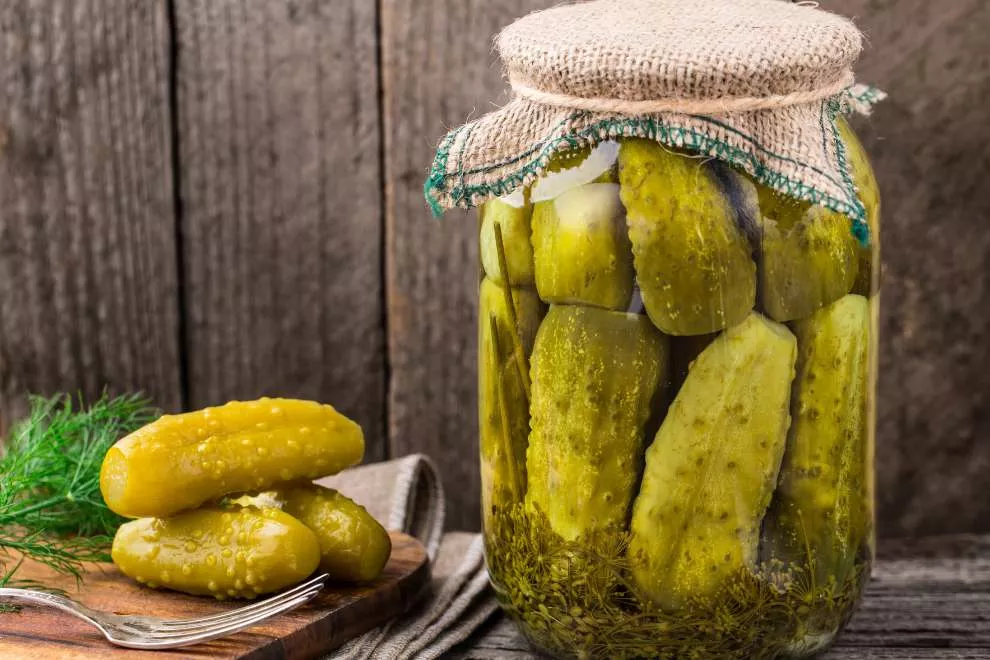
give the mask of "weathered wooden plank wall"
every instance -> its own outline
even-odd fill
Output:
[[[175,0],[178,153],[188,397],[193,407],[268,394],[327,400],[360,423],[366,432],[368,461],[384,458],[385,337],[383,325],[381,195],[375,5],[367,0],[287,2],[260,0]]]
[[[358,419],[368,432],[369,458],[426,450],[438,461],[451,488],[450,526],[476,527],[478,503],[475,404],[475,220],[461,212],[433,222],[422,199],[422,182],[436,142],[446,129],[508,98],[491,47],[491,35],[514,18],[557,0],[280,0],[177,0],[154,3],[107,0],[72,3],[11,0],[0,5],[0,418],[18,414],[26,391],[144,389],[167,409],[277,393],[325,399]],[[981,225],[990,212],[990,132],[983,109],[990,100],[990,55],[982,37],[990,27],[990,7],[980,0],[928,3],[921,0],[822,0],[823,7],[854,17],[870,39],[859,75],[892,93],[863,130],[884,192],[885,267],[878,490],[883,535],[990,530],[990,501],[980,496],[990,460],[988,408],[990,340],[990,236]]]
[[[168,26],[162,2],[42,2],[38,0],[7,0],[0,4],[0,422],[24,412],[25,392],[76,391],[92,396],[105,387],[120,391],[142,388],[164,407],[175,408],[181,404],[175,233],[169,140],[168,83]]]

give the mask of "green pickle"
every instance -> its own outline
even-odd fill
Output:
[[[540,322],[545,312],[545,307],[534,291],[526,289],[506,289],[486,278],[481,284],[479,304],[479,425],[483,506],[486,518],[494,506],[521,502],[525,492],[526,480],[525,464],[529,430],[528,362]],[[509,313],[508,296],[513,300],[514,315]]]
[[[764,531],[766,554],[798,569],[819,584],[837,591],[845,584],[868,545],[872,522],[867,483],[867,404],[870,303],[863,297],[852,293],[794,325],[799,351],[793,417],[779,483]]]
[[[866,218],[870,231],[870,243],[866,246],[857,246],[858,266],[857,275],[852,292],[863,296],[872,296],[879,290],[880,280],[879,266],[880,262],[880,194],[875,174],[862,144],[845,118],[840,116],[836,119],[839,134],[846,151],[846,158],[849,164],[853,180],[858,195],[866,210]]]
[[[297,519],[316,534],[320,550],[319,568],[327,573],[333,580],[351,582],[365,582],[377,578],[385,567],[391,552],[391,540],[385,528],[367,512],[365,508],[333,489],[314,484],[298,484],[279,488],[272,495],[282,503],[282,510]]]
[[[695,361],[646,456],[646,468],[632,514],[630,554],[633,581],[642,592],[664,609],[676,610],[695,600],[703,601],[717,596],[721,588],[739,575],[756,567],[760,526],[776,482],[789,421],[788,407],[796,353],[796,340],[786,327],[752,313],[745,321],[729,329],[707,347]]]
[[[527,506],[545,514],[552,529],[566,541],[600,530],[624,530],[637,479],[644,442],[644,431],[661,385],[665,380],[669,360],[667,339],[643,316],[580,306],[552,305],[540,327],[532,354],[532,374],[531,431],[527,456],[528,481]]]
[[[590,183],[570,189],[555,199],[539,202],[535,206],[532,222],[536,286],[541,298],[546,302],[586,304],[615,310],[625,310],[630,302],[634,284],[633,260],[625,219],[625,211],[619,198],[619,185],[612,183]]]
[[[166,415],[120,440],[108,451],[101,469],[100,484],[103,497],[110,510],[127,517],[166,517],[232,493],[263,490],[276,484],[305,478],[312,479],[336,473],[361,461],[364,449],[363,434],[360,427],[328,405],[289,399],[261,399],[249,402],[231,402],[219,407],[177,415]]]
[[[762,227],[760,249],[759,294],[762,307],[772,319],[783,322],[804,318],[850,292],[855,281],[858,268],[857,239],[852,235],[849,217],[820,206],[787,198],[763,186],[758,186]]]
[[[118,529],[112,548],[113,561],[124,574],[149,587],[160,587],[195,595],[210,595],[219,599],[234,598],[249,598],[279,590],[303,580],[315,571],[320,561],[320,548],[317,536],[297,519],[274,508],[232,507],[228,509],[209,507],[183,513],[168,519],[143,518],[126,523]]]
[[[500,266],[497,227],[499,231],[511,286],[515,287],[534,286],[534,262],[533,249],[530,241],[532,206],[528,204],[521,207],[514,207],[498,199],[494,199],[481,206],[480,255],[485,275],[499,285],[506,285]]]
[[[627,219],[638,283],[646,311],[658,328],[669,335],[694,335],[711,333],[741,322],[753,308],[756,294],[756,268],[752,256],[752,248],[740,224],[740,218],[710,165],[703,159],[676,153],[652,141],[641,139],[628,139],[622,142],[619,153],[620,194],[627,211]]]

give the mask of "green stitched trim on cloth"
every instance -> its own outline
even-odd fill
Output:
[[[886,96],[879,89],[864,86],[852,88],[843,94],[823,102],[820,119],[824,135],[831,135],[842,179],[838,181],[804,163],[797,163],[829,179],[846,192],[846,199],[839,199],[789,177],[762,162],[755,154],[759,153],[768,160],[795,162],[764,147],[752,137],[711,117],[691,116],[695,120],[710,124],[714,128],[730,131],[750,143],[750,150],[734,147],[703,132],[667,124],[650,117],[608,118],[562,136],[536,142],[531,147],[503,162],[488,163],[485,167],[466,171],[459,164],[453,173],[447,173],[451,148],[462,132],[471,130],[470,124],[451,131],[440,143],[424,188],[425,197],[435,217],[441,216],[444,210],[440,200],[447,197],[454,207],[469,208],[475,206],[474,199],[504,196],[541,174],[554,154],[584,146],[593,147],[601,142],[622,137],[638,137],[652,140],[673,148],[683,148],[699,154],[707,155],[750,172],[757,182],[792,197],[825,207],[850,217],[852,233],[864,247],[869,244],[870,230],[866,220],[866,210],[857,195],[836,122],[837,116],[868,108]],[[465,183],[464,175],[488,172],[521,162],[520,166],[495,181],[471,186]],[[558,128],[586,114],[579,111],[569,115],[554,128]]]

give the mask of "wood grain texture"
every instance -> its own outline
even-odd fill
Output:
[[[882,303],[877,481],[879,533],[884,536],[990,531],[990,498],[986,498],[986,477],[990,468],[990,315],[990,235],[985,226],[990,213],[990,188],[985,181],[990,168],[990,125],[986,109],[990,99],[990,50],[985,39],[990,27],[990,4],[982,0],[954,0],[945,4],[917,0],[826,0],[822,6],[852,17],[867,36],[868,46],[857,69],[859,78],[886,89],[891,98],[877,106],[872,119],[858,124],[874,163],[882,193],[884,272]]]
[[[328,585],[322,593],[304,606],[234,635],[198,645],[167,651],[138,651],[111,646],[96,629],[84,622],[49,608],[26,605],[19,615],[0,615],[0,657],[11,660],[46,658],[77,660],[101,658],[216,658],[247,660],[296,660],[319,657],[355,637],[405,612],[428,591],[430,576],[426,550],[416,539],[394,531],[392,555],[381,576],[369,584],[360,586]],[[23,576],[42,579],[47,584],[64,588],[72,598],[97,610],[174,619],[199,617],[219,614],[244,606],[244,602],[219,602],[212,599],[144,588],[124,576],[112,565],[94,565],[78,592],[72,578],[53,578],[50,571],[36,565],[22,567]]]
[[[176,270],[167,94],[168,31],[162,2],[44,2],[37,0],[10,0],[0,3],[0,308],[0,425],[25,413],[25,394],[68,390],[92,398],[105,388],[118,393],[142,389],[159,405],[172,411],[181,405]]]
[[[890,542],[881,547],[882,556],[874,567],[873,576],[862,604],[832,650],[821,657],[825,660],[897,659],[902,660],[937,658],[956,659],[990,659],[990,537],[944,537],[905,542]],[[500,615],[450,655],[456,660],[529,660],[539,658],[510,621]]]
[[[381,196],[375,22],[375,3],[366,1],[175,0],[182,239],[190,405],[196,407],[267,394],[307,398],[329,402],[360,423],[366,433],[366,461],[384,458],[384,404],[385,372],[381,269]]]
[[[477,529],[480,523],[480,494],[477,439],[476,346],[477,274],[477,223],[472,213],[448,212],[441,221],[433,220],[423,197],[423,185],[436,145],[446,130],[507,100],[500,69],[492,52],[492,37],[499,29],[527,12],[556,4],[556,0],[460,0],[456,2],[423,2],[419,0],[382,0],[381,28],[384,107],[388,334],[391,375],[389,398],[389,437],[394,455],[423,450],[435,459],[453,495],[448,502],[448,528]]]

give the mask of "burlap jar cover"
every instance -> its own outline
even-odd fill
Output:
[[[812,3],[792,4],[783,0],[593,0],[535,12],[508,26],[495,41],[516,98],[504,107],[450,132],[440,143],[424,192],[435,214],[452,207],[472,207],[534,183],[554,154],[622,136],[637,136],[719,159],[743,170],[759,182],[788,195],[833,209],[851,218],[853,231],[863,243],[868,240],[865,210],[856,193],[834,119],[843,112],[865,112],[884,95],[876,89],[855,84],[851,68],[862,48],[862,35],[849,20],[815,8]]]

